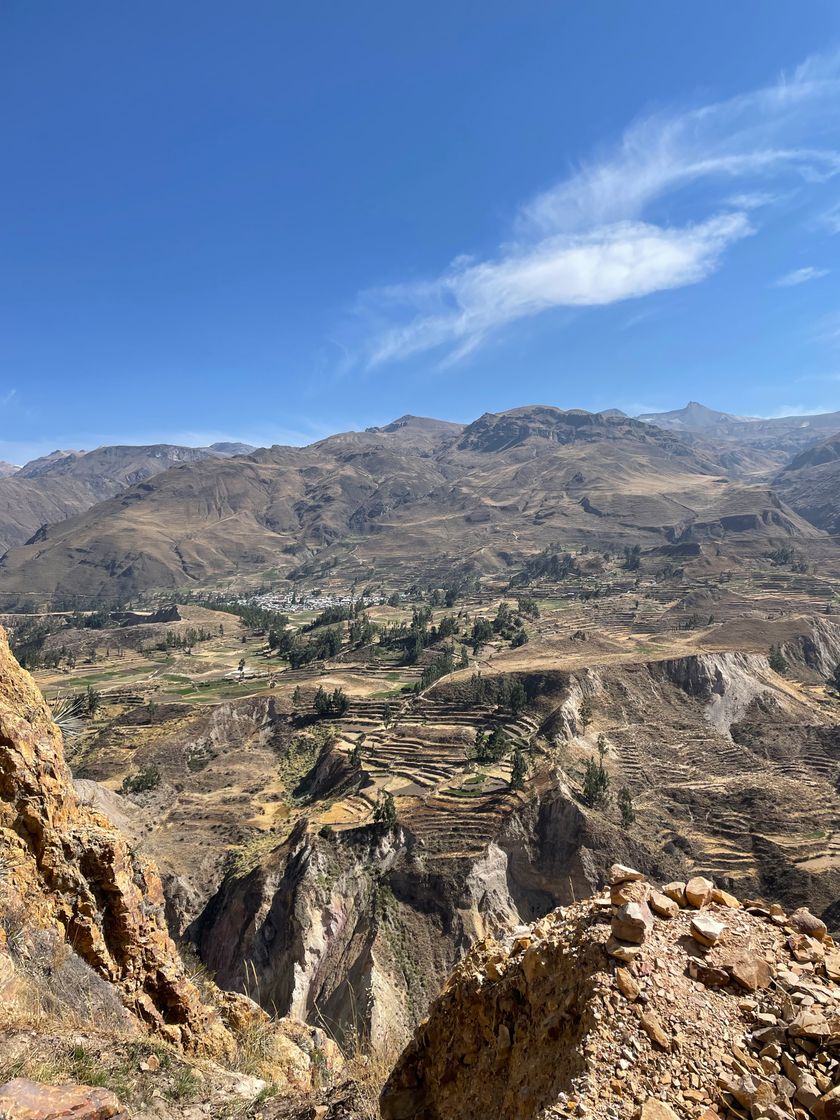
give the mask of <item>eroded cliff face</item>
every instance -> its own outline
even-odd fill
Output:
[[[501,825],[498,836],[480,854],[430,854],[418,845],[409,828],[382,829],[379,825],[322,835],[301,821],[288,840],[245,877],[229,877],[191,931],[201,956],[223,987],[245,992],[268,1008],[328,1026],[339,1038],[362,1032],[377,1041],[407,1039],[455,965],[474,943],[491,934],[501,935],[561,904],[592,893],[617,853],[656,874],[666,874],[680,865],[614,826],[596,821],[576,804],[567,789],[555,782],[529,798]]]
[[[159,876],[103,816],[78,802],[64,758],[60,731],[33,680],[12,658],[4,632],[0,632],[0,844],[4,873],[0,881],[4,910],[22,908],[29,922],[55,931],[96,974],[113,985],[127,1008],[148,1027],[189,1050],[227,1050],[232,1042],[217,1013],[203,1003],[196,988],[190,983],[165,925],[163,893]]]

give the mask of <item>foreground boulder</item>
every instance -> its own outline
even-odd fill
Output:
[[[687,907],[655,918],[627,960],[614,960],[616,907],[610,905],[609,894],[554,911],[530,928],[530,935],[479,944],[468,953],[398,1062],[380,1098],[383,1120],[546,1120],[563,1116],[699,1120],[726,1114],[754,1120],[823,1120],[840,1115],[840,990],[819,952],[802,962],[800,934],[784,915],[739,908],[730,895],[715,903],[705,883],[693,883]],[[831,937],[808,940],[829,958],[835,950]]]
[[[0,1087],[0,1117],[4,1120],[128,1120],[128,1114],[123,1111],[116,1096],[108,1090],[86,1086],[68,1085],[57,1087],[45,1086],[23,1078],[15,1078]]]

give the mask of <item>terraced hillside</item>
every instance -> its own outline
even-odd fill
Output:
[[[161,612],[159,623],[117,614],[99,630],[82,625],[87,616],[59,615],[40,652],[59,661],[37,671],[50,696],[94,690],[99,701],[68,748],[83,794],[128,829],[165,870],[171,928],[190,936],[223,984],[257,994],[267,1006],[330,1022],[338,1034],[396,1023],[408,1033],[449,969],[476,938],[586,893],[617,857],[667,877],[699,871],[740,892],[808,903],[833,924],[840,881],[840,699],[827,684],[840,657],[839,581],[829,562],[804,572],[760,557],[718,572],[686,568],[677,557],[644,552],[631,568],[624,553],[594,555],[586,550],[549,554],[508,582],[485,579],[464,584],[448,607],[434,587],[409,595],[368,588],[365,602],[318,593],[287,608],[230,604],[224,611],[187,604]],[[592,769],[606,775],[607,798],[592,797]],[[334,639],[327,654],[301,662],[302,650],[320,648],[329,631]]]

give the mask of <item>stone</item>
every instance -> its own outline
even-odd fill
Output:
[[[831,1036],[832,1032],[828,1022],[821,1012],[810,1008],[802,1008],[788,1025],[787,1032],[790,1037],[816,1040],[818,1041],[827,1039]]]
[[[723,969],[714,967],[693,956],[688,960],[688,973],[690,977],[709,987],[719,988],[728,985],[730,978],[729,973]]]
[[[697,909],[704,907],[710,903],[714,884],[708,879],[701,877],[692,877],[685,885],[685,896],[689,905]]]
[[[811,1111],[817,1120],[840,1120],[840,1086],[835,1086],[823,1094],[811,1107]]]
[[[643,902],[647,900],[650,888],[644,881],[628,880],[610,887],[610,902],[613,907],[619,908],[629,902]]]
[[[638,956],[641,951],[641,945],[635,944],[628,944],[620,941],[611,935],[605,946],[606,952],[615,959],[626,963],[630,963]]]
[[[108,1090],[79,1085],[47,1086],[22,1078],[15,1078],[0,1087],[0,1115],[5,1120],[129,1120],[116,1096]]]
[[[734,982],[744,989],[751,992],[764,989],[769,985],[773,977],[773,970],[767,961],[763,958],[753,954],[743,953],[734,959],[724,962],[723,967],[727,969]]]
[[[706,946],[714,945],[720,938],[725,928],[724,924],[708,914],[697,914],[691,919],[690,930],[691,936],[700,944]]]
[[[803,1072],[797,1082],[795,1096],[795,1100],[805,1108],[811,1110],[822,1094],[821,1094],[817,1085],[813,1077],[808,1072]]]
[[[825,954],[823,962],[823,966],[826,976],[833,981],[840,981],[840,952],[833,951]]]
[[[641,991],[640,986],[630,972],[624,968],[620,967],[616,969],[615,976],[617,985],[622,994],[631,1002],[637,999]]]
[[[649,1097],[644,1102],[641,1107],[635,1114],[638,1120],[678,1120],[677,1115],[667,1103],[654,1097]]]
[[[609,881],[611,885],[622,883],[628,881],[636,881],[643,880],[645,876],[642,872],[625,865],[618,863],[611,865],[609,876]]]
[[[653,1044],[663,1051],[670,1052],[672,1047],[672,1041],[655,1012],[651,1010],[643,1010],[639,1016],[640,1023]]]
[[[685,908],[687,904],[685,893],[685,883],[681,881],[672,881],[662,887],[661,893],[676,902],[680,908]]]
[[[824,922],[813,914],[805,907],[801,907],[792,913],[788,919],[789,924],[798,932],[821,941],[827,936],[827,928]]]
[[[160,1059],[153,1053],[139,1063],[139,1069],[143,1072],[157,1072],[160,1068]]]
[[[734,909],[740,908],[741,904],[735,896],[719,888],[714,887],[711,893],[711,900],[713,903]]]
[[[676,917],[680,909],[678,902],[658,891],[652,889],[648,899],[648,903],[652,911],[657,915],[664,918],[669,919]]]
[[[620,940],[636,944],[640,944],[653,924],[653,918],[647,904],[643,902],[629,902],[620,908],[610,924],[613,936]]]
[[[748,1074],[741,1075],[725,1070],[718,1078],[718,1086],[723,1092],[728,1094],[740,1105],[745,1109],[749,1110],[756,1096],[758,1089],[759,1080]]]

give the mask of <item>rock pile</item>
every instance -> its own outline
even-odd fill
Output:
[[[615,865],[607,888],[598,897],[558,910],[501,942],[490,939],[471,949],[401,1057],[382,1094],[384,1120],[432,1120],[498,1118],[502,1120],[544,1120],[569,1117],[711,1120],[729,1114],[751,1120],[834,1120],[840,1116],[840,953],[821,920],[803,909],[787,916],[780,907],[739,901],[703,877],[654,888],[634,869]]]

